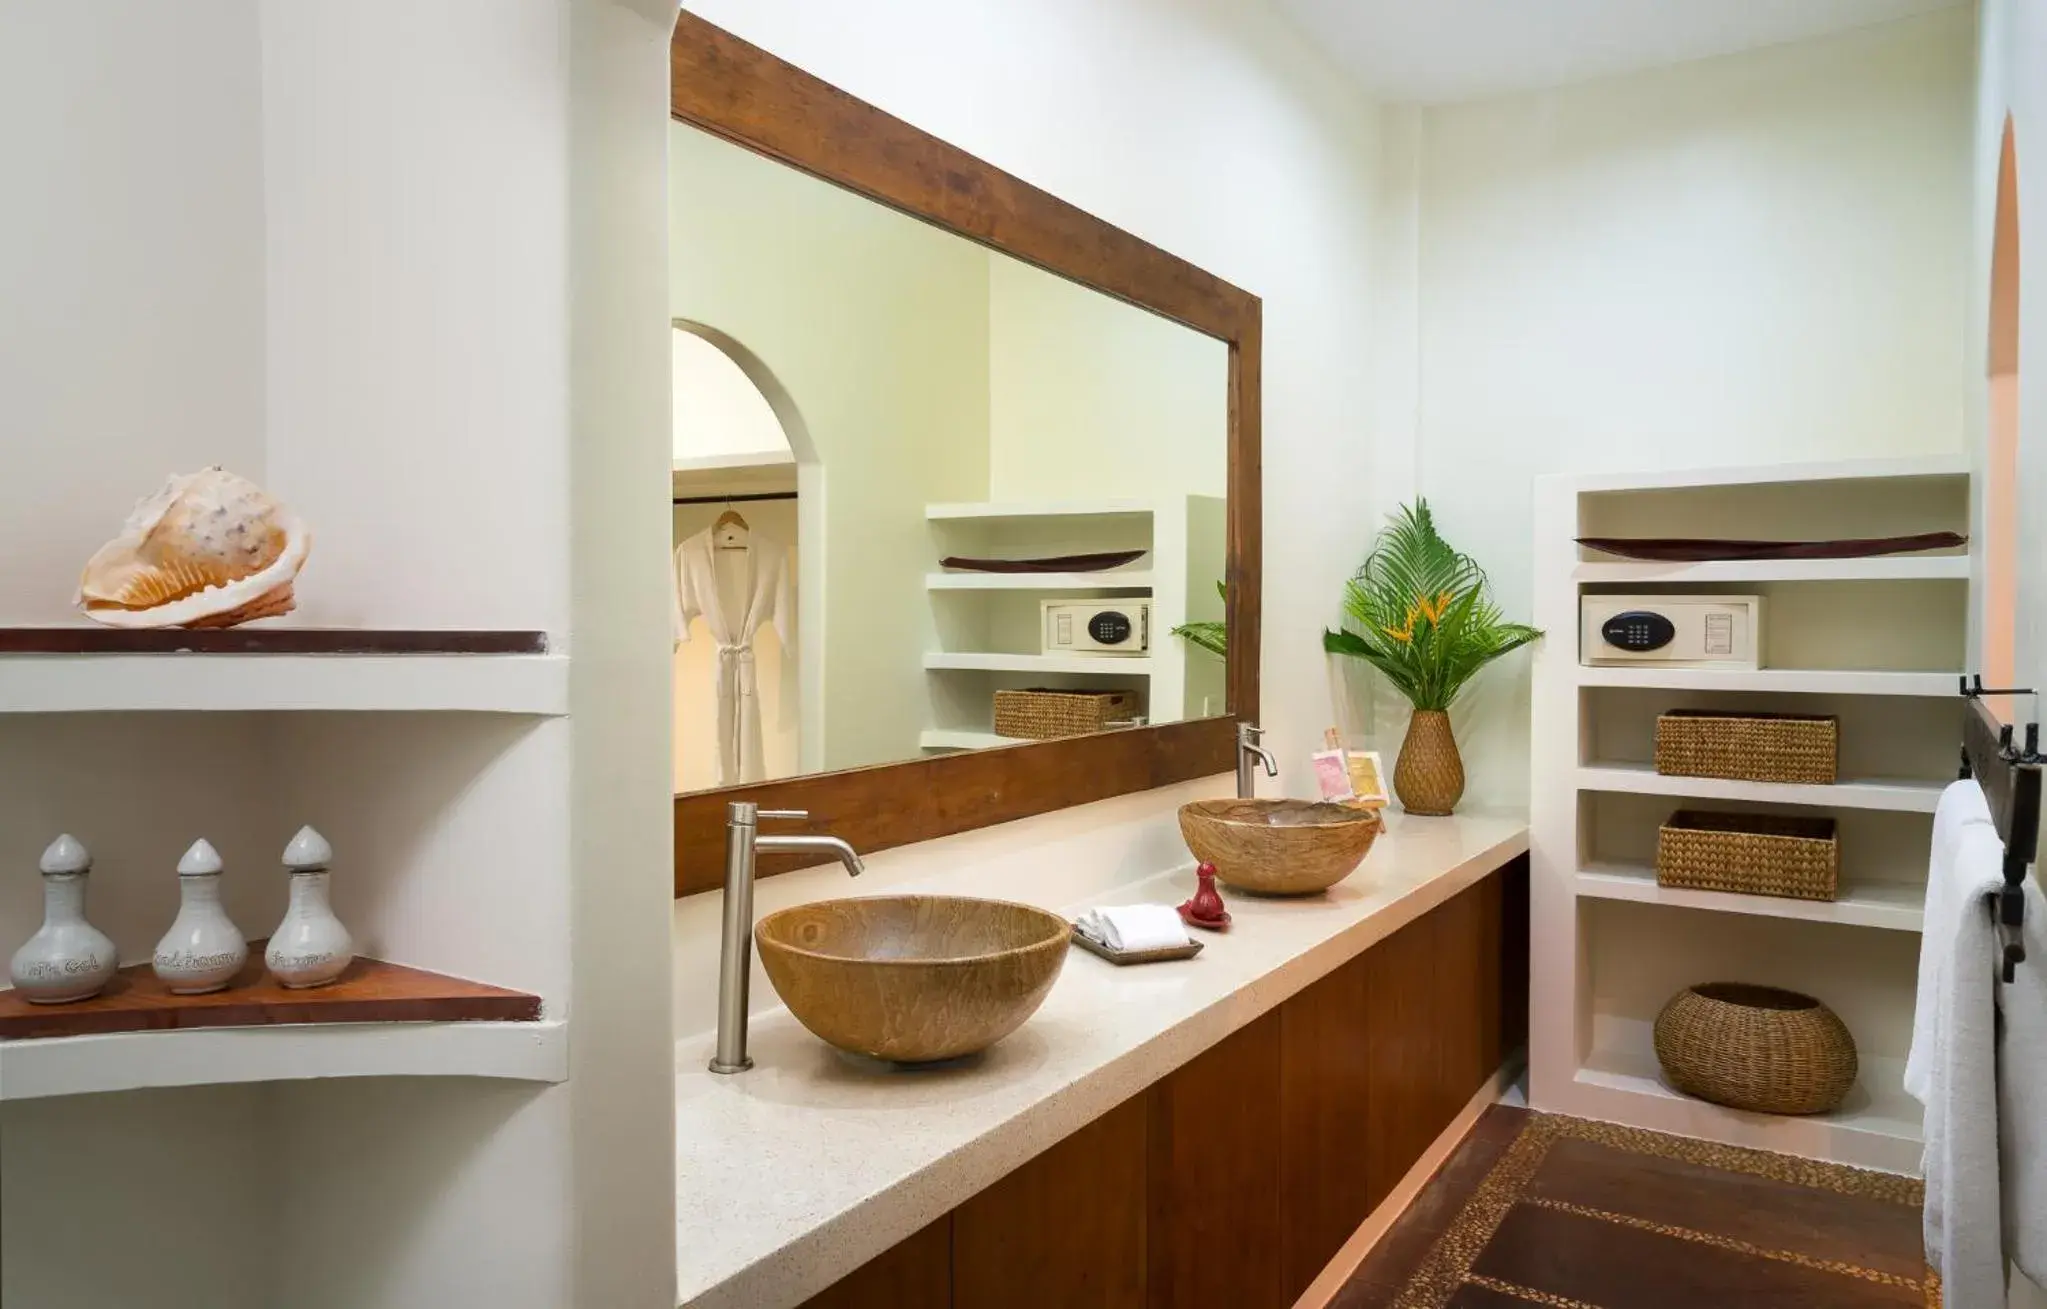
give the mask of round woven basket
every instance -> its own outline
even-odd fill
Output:
[[[1852,1036],[1836,1014],[1816,999],[1794,992],[1741,983],[1721,982],[1693,986],[1673,997],[1657,1018],[1653,1034],[1657,1056],[1670,1083],[1680,1091],[1732,1108],[1789,1115],[1822,1113],[1837,1107],[1855,1081],[1859,1065]]]

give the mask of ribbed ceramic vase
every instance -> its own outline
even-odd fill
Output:
[[[1440,710],[1416,710],[1411,718],[1394,770],[1393,785],[1406,813],[1428,816],[1446,816],[1452,813],[1466,786],[1464,771],[1447,712]]]

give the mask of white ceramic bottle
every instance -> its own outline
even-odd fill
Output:
[[[270,973],[286,987],[299,988],[322,986],[339,978],[353,958],[353,938],[332,911],[329,898],[329,872],[332,856],[331,846],[315,829],[303,827],[287,846],[282,859],[289,875],[289,901],[285,916],[268,943],[265,959]]]
[[[153,961],[154,972],[174,994],[199,994],[223,989],[248,961],[247,942],[225,912],[220,899],[221,858],[209,842],[201,838],[190,847],[178,865],[181,904],[171,928],[157,946]]]
[[[43,925],[12,957],[10,968],[12,982],[26,1000],[37,1003],[58,1003],[85,999],[99,993],[117,972],[118,960],[114,942],[87,921],[85,911],[87,885],[92,863],[88,850],[67,833],[47,846],[40,863],[44,889],[45,913]]]

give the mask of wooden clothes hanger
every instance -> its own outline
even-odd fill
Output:
[[[730,528],[736,528],[740,531],[750,533],[751,529],[746,519],[732,507],[728,500],[726,509],[714,522],[712,529],[715,538],[716,534]]]

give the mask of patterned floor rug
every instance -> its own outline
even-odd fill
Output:
[[[1921,1184],[1913,1179],[1499,1106],[1489,1112],[1333,1302],[1334,1309],[1678,1309],[1737,1306],[1747,1309],[1832,1309],[1940,1306],[1938,1280],[1925,1266],[1920,1231]]]

